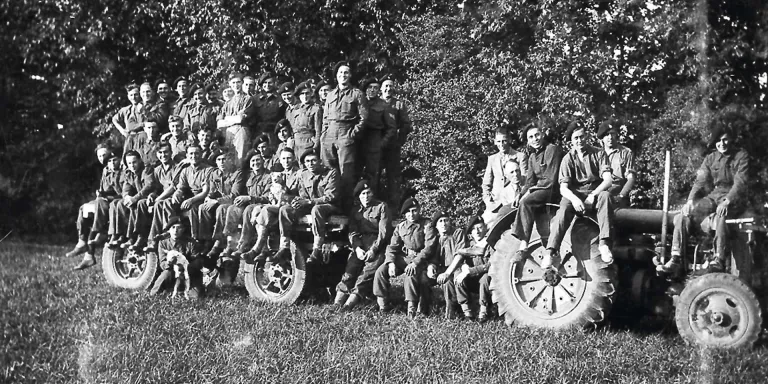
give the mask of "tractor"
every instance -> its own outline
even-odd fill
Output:
[[[730,231],[731,257],[728,266],[731,273],[703,273],[709,256],[713,254],[711,237],[703,236],[689,240],[683,256],[685,273],[675,276],[659,274],[656,268],[666,240],[667,225],[676,213],[664,210],[620,209],[615,212],[613,246],[614,264],[602,263],[598,249],[598,228],[595,219],[587,216],[578,217],[567,232],[560,250],[562,262],[558,270],[543,270],[540,266],[545,251],[542,240],[547,238],[549,222],[557,210],[557,205],[550,205],[540,212],[530,244],[530,256],[514,264],[510,257],[518,249],[519,240],[512,235],[510,229],[517,211],[510,212],[495,225],[488,238],[493,250],[490,273],[493,297],[506,323],[552,329],[595,327],[606,319],[614,304],[627,307],[636,315],[640,309],[650,315],[674,317],[679,333],[686,341],[711,347],[734,348],[750,346],[757,340],[762,329],[761,306],[755,291],[762,292],[767,277],[761,262],[766,249],[766,227],[761,218],[749,215],[727,221]],[[746,260],[749,265],[735,265],[737,260]]]

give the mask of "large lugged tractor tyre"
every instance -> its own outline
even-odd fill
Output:
[[[159,272],[158,268],[159,262],[157,254],[153,252],[147,253],[133,253],[120,249],[112,249],[105,246],[102,253],[102,269],[107,282],[111,285],[121,288],[133,290],[145,290],[149,289],[157,276]]]
[[[529,244],[530,255],[520,263],[512,263],[511,258],[519,246],[519,240],[507,230],[495,245],[490,268],[492,295],[507,325],[519,325],[560,330],[572,328],[589,329],[604,321],[612,307],[617,281],[616,268],[601,261],[598,249],[598,228],[592,220],[580,218],[576,220],[566,234],[560,249],[563,261],[557,275],[545,273],[539,266],[545,250],[537,233]]]
[[[305,262],[307,255],[307,251],[292,241],[290,246],[292,255],[290,263],[285,262],[275,264],[267,262],[262,269],[253,264],[246,264],[244,276],[245,284],[251,298],[255,300],[289,305],[294,304],[302,294],[307,285],[307,276]]]
[[[700,344],[708,347],[729,348],[738,348],[751,347],[757,340],[761,329],[762,321],[760,304],[754,291],[743,281],[733,275],[725,273],[714,273],[698,277],[689,282],[680,295],[676,304],[675,319],[679,333],[686,341],[692,344]]]

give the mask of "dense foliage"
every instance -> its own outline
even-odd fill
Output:
[[[601,0],[494,0],[457,3],[440,0],[357,1],[347,0],[288,0],[284,2],[187,0],[141,3],[112,1],[91,2],[11,0],[0,4],[0,112],[0,237],[12,229],[18,232],[71,232],[73,212],[92,192],[99,171],[91,151],[100,140],[121,141],[109,124],[110,116],[126,101],[121,87],[129,82],[188,75],[197,81],[221,82],[228,71],[237,70],[255,74],[272,69],[289,80],[329,76],[329,64],[342,58],[356,61],[358,73],[396,72],[403,80],[403,92],[411,107],[416,130],[405,150],[409,167],[415,169],[409,183],[430,209],[440,205],[466,217],[480,208],[479,182],[486,155],[493,152],[489,138],[493,129],[503,125],[515,130],[532,121],[543,121],[557,137],[570,119],[578,118],[594,129],[605,117],[616,117],[627,123],[623,138],[637,153],[640,187],[632,198],[637,206],[659,207],[663,149],[673,149],[673,190],[678,197],[687,190],[701,157],[708,126],[714,121],[735,126],[745,147],[755,156],[756,191],[765,191],[767,158],[761,154],[768,141],[764,120],[768,45],[767,6],[759,0]],[[754,202],[762,202],[763,195],[752,195]]]

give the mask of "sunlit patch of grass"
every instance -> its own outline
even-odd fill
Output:
[[[380,314],[373,307],[345,313],[331,306],[305,303],[288,307],[264,304],[250,300],[243,289],[236,289],[199,302],[175,300],[111,288],[103,280],[99,266],[77,274],[70,269],[78,260],[62,258],[63,248],[4,242],[0,246],[0,314],[3,326],[1,382],[92,382],[96,383],[175,382],[209,383],[328,382],[569,383],[764,383],[768,373],[766,348],[743,351],[712,351],[686,346],[676,334],[647,332],[641,329],[608,327],[594,332],[555,332],[524,328],[508,328],[499,319],[482,325],[460,320],[444,320],[440,315],[442,303],[435,304],[432,317],[408,319],[400,307],[391,313]]]

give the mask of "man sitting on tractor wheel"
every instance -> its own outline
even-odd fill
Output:
[[[745,201],[749,155],[743,150],[736,148],[733,143],[734,135],[727,127],[717,126],[712,132],[709,147],[715,146],[716,150],[707,155],[698,170],[695,182],[682,211],[675,218],[670,260],[664,265],[659,267],[660,271],[673,274],[681,269],[681,254],[688,232],[710,231],[714,229],[715,233],[714,244],[714,257],[709,266],[709,272],[723,272],[725,268],[725,258],[729,253],[727,241],[727,230],[726,219],[737,215],[743,211]],[[706,197],[696,200],[700,193],[704,191],[709,183],[715,187]]]
[[[303,153],[300,160],[305,165],[305,169],[301,171],[298,190],[298,197],[293,200],[290,205],[282,206],[279,211],[280,248],[275,256],[276,260],[283,260],[290,259],[290,239],[293,226],[300,217],[309,213],[312,219],[313,245],[313,250],[307,261],[310,264],[316,263],[322,260],[322,248],[325,238],[325,228],[326,222],[330,215],[339,211],[338,205],[339,189],[339,178],[337,170],[327,168],[321,164],[319,155],[312,149]]]
[[[550,237],[547,244],[548,251],[541,263],[541,269],[558,268],[561,261],[559,249],[566,232],[571,224],[575,214],[585,214],[588,209],[595,209],[599,228],[599,249],[603,262],[612,263],[613,257],[609,246],[612,212],[609,189],[612,184],[612,173],[604,151],[586,144],[588,134],[585,128],[573,121],[569,126],[566,135],[571,140],[572,148],[563,158],[560,167],[559,178],[561,198],[560,207],[550,225]]]
[[[600,126],[597,133],[597,137],[601,142],[612,171],[612,184],[610,191],[614,208],[624,208],[629,206],[629,195],[635,184],[634,156],[631,150],[621,145],[618,140],[619,123],[614,120],[606,120]]]

